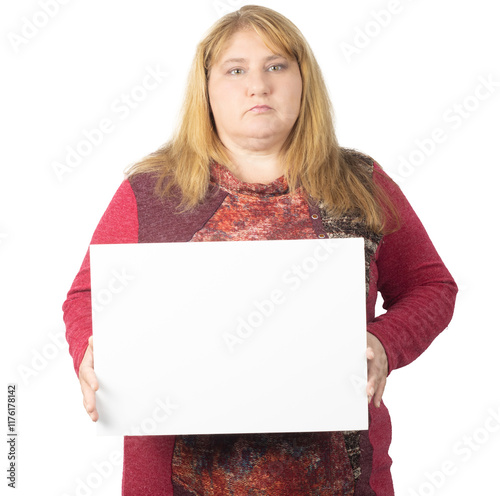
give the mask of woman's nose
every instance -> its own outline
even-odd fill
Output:
[[[268,79],[267,74],[259,71],[255,71],[249,74],[247,78],[247,90],[250,96],[253,95],[266,95],[270,93],[270,83]]]

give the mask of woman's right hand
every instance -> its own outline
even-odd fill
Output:
[[[96,375],[94,371],[93,348],[93,336],[90,336],[88,342],[88,346],[79,368],[79,377],[81,388],[83,395],[83,403],[85,408],[91,419],[95,422],[99,417],[96,408],[96,404],[95,391],[97,391],[99,387]]]

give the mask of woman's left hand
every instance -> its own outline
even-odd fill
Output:
[[[367,392],[369,403],[373,400],[376,408],[380,407],[383,393],[385,388],[386,380],[388,373],[388,362],[384,347],[377,337],[367,331],[367,345],[368,373]]]

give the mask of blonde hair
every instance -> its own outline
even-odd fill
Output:
[[[353,212],[366,223],[369,228],[378,233],[384,230],[384,216],[381,201],[390,205],[382,190],[373,183],[371,170],[355,151],[340,148],[335,133],[332,107],[320,68],[309,45],[300,31],[290,20],[273,10],[260,6],[248,5],[223,17],[213,25],[206,36],[198,45],[188,80],[187,88],[178,126],[173,138],[157,150],[127,170],[128,177],[145,172],[155,172],[158,176],[156,194],[166,197],[174,186],[182,193],[180,205],[187,209],[193,208],[206,198],[210,181],[210,163],[214,161],[227,166],[231,171],[232,165],[224,146],[218,136],[209,103],[208,92],[208,80],[211,68],[216,61],[234,33],[243,29],[254,29],[268,46],[280,53],[297,60],[301,74],[303,86],[299,116],[282,148],[280,157],[291,194],[299,187],[313,198],[321,201],[331,215],[338,216]]]

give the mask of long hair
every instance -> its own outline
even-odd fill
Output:
[[[210,182],[210,162],[218,162],[232,170],[233,165],[217,133],[208,98],[208,80],[211,69],[233,34],[242,29],[253,29],[269,48],[296,60],[299,66],[303,85],[299,115],[280,152],[280,159],[291,194],[300,187],[314,199],[321,200],[331,215],[338,216],[353,212],[375,232],[383,233],[385,224],[383,202],[394,213],[389,200],[373,181],[371,171],[355,152],[340,147],[335,134],[333,111],[321,70],[309,45],[300,31],[290,20],[273,10],[260,6],[248,5],[223,17],[213,25],[206,36],[198,45],[188,79],[188,83],[179,123],[172,139],[157,150],[129,168],[128,177],[145,172],[155,172],[158,176],[156,194],[167,197],[174,186],[180,193],[181,203],[185,210],[194,207],[206,198]]]

